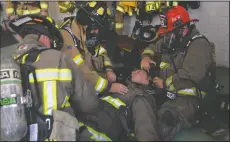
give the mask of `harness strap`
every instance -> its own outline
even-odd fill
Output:
[[[80,40],[77,39],[77,38],[73,33],[69,27],[65,26],[66,27],[60,28],[68,32],[71,36],[74,42],[75,47],[77,48],[81,55],[84,55],[84,51],[81,47],[80,49]]]
[[[36,92],[31,95],[33,101],[32,102],[32,106],[26,108],[27,121],[30,129],[29,134],[30,140],[35,141],[39,140],[43,140],[49,136],[51,132],[52,128],[52,118],[49,117],[51,116],[45,116],[39,113],[38,108],[40,107],[41,103],[41,99],[39,94],[39,90],[36,77],[35,69],[32,65],[33,62],[35,62],[40,53],[46,50],[49,50],[49,48],[40,47],[36,47],[34,48],[33,48],[23,54],[16,59],[17,60],[21,58],[25,57],[25,63],[20,63],[20,67],[24,70],[21,73],[23,83],[22,84],[23,88],[23,92],[25,95],[25,91],[31,90],[31,86],[29,80],[29,74],[32,72],[34,79],[35,86],[35,90]]]

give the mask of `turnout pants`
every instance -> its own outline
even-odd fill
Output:
[[[172,140],[172,137],[183,128],[190,128],[192,123],[196,118],[196,114],[199,108],[199,103],[198,98],[197,98],[193,96],[178,96],[173,100],[169,100],[167,101],[162,105],[160,107],[156,112],[156,115],[158,123],[158,129],[161,140]]]

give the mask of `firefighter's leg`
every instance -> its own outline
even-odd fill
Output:
[[[115,15],[116,27],[116,32],[119,34],[117,35],[122,35],[124,23],[124,13],[120,12],[121,11],[116,11]]]
[[[154,109],[155,105],[153,96],[143,97],[145,96],[138,96],[134,101],[132,106],[132,110],[133,116],[132,114],[133,119],[135,136],[138,141],[140,140],[143,141],[159,141],[157,130],[157,123]]]
[[[176,99],[165,102],[157,112],[158,126],[160,138],[164,140],[171,140],[174,135],[182,129],[185,128],[190,128],[191,126],[191,124],[194,120],[199,107],[198,99],[196,97],[188,96],[180,96],[182,97],[177,97]]]

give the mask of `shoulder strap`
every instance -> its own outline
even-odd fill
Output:
[[[72,31],[69,27],[66,26],[60,29],[63,29],[68,32],[71,36],[74,42],[75,47],[76,47],[81,54],[84,55],[84,51],[81,47],[80,49],[80,39],[79,41],[75,35],[74,35]]]
[[[193,41],[196,39],[201,38],[203,38],[210,44],[209,40],[203,35],[199,34],[200,35],[196,35],[191,38],[188,42],[186,46],[186,47],[190,46],[190,45],[192,42]]]
[[[203,35],[200,34],[198,35],[193,36],[191,39],[189,39],[185,47],[185,51],[184,58],[186,57],[188,49],[192,42],[199,38],[204,38],[209,44],[210,45],[211,45],[208,39]]]

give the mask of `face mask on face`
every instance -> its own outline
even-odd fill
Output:
[[[179,33],[180,32],[174,32],[176,33],[171,33],[167,35],[166,34],[163,38],[163,42],[161,47],[162,51],[162,52],[172,54],[170,53],[175,53],[180,46],[180,41],[181,37]]]
[[[86,34],[86,46],[88,50],[93,56],[97,56],[97,53],[95,51],[96,47],[98,47],[99,46],[101,42],[100,43],[100,38],[99,34],[100,30],[99,28],[95,26],[90,26],[92,27],[87,27]]]

